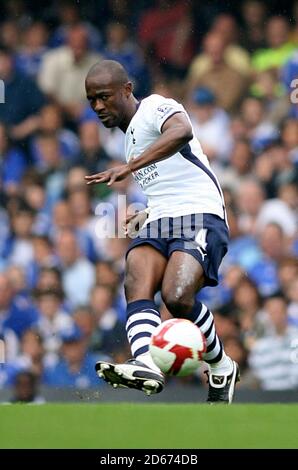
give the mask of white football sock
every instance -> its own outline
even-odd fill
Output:
[[[226,355],[224,351],[223,350],[223,355],[221,359],[218,363],[213,364],[209,364],[210,372],[215,375],[228,375],[232,373],[233,367],[232,359],[228,356]]]

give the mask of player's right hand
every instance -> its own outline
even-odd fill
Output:
[[[127,164],[123,164],[102,172],[95,174],[87,176],[85,176],[85,178],[87,185],[89,185],[101,183],[107,183],[108,186],[112,185],[114,182],[123,180],[124,179],[132,172]]]

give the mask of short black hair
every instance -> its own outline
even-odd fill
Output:
[[[56,298],[58,300],[62,302],[64,298],[64,294],[62,290],[63,289],[49,287],[51,288],[46,288],[40,289],[42,288],[36,288],[33,292],[33,296],[37,299],[39,299],[45,296],[52,296]]]

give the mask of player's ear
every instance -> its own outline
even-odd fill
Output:
[[[132,94],[133,90],[133,85],[131,81],[127,82],[124,86],[125,91],[125,95],[128,99],[131,94]]]

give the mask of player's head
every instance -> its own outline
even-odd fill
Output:
[[[121,127],[122,122],[127,120],[127,116],[131,106],[132,88],[132,84],[129,80],[127,73],[120,63],[110,60],[104,60],[92,66],[87,75],[85,83],[87,97],[92,108],[105,127],[111,128],[114,127]]]

